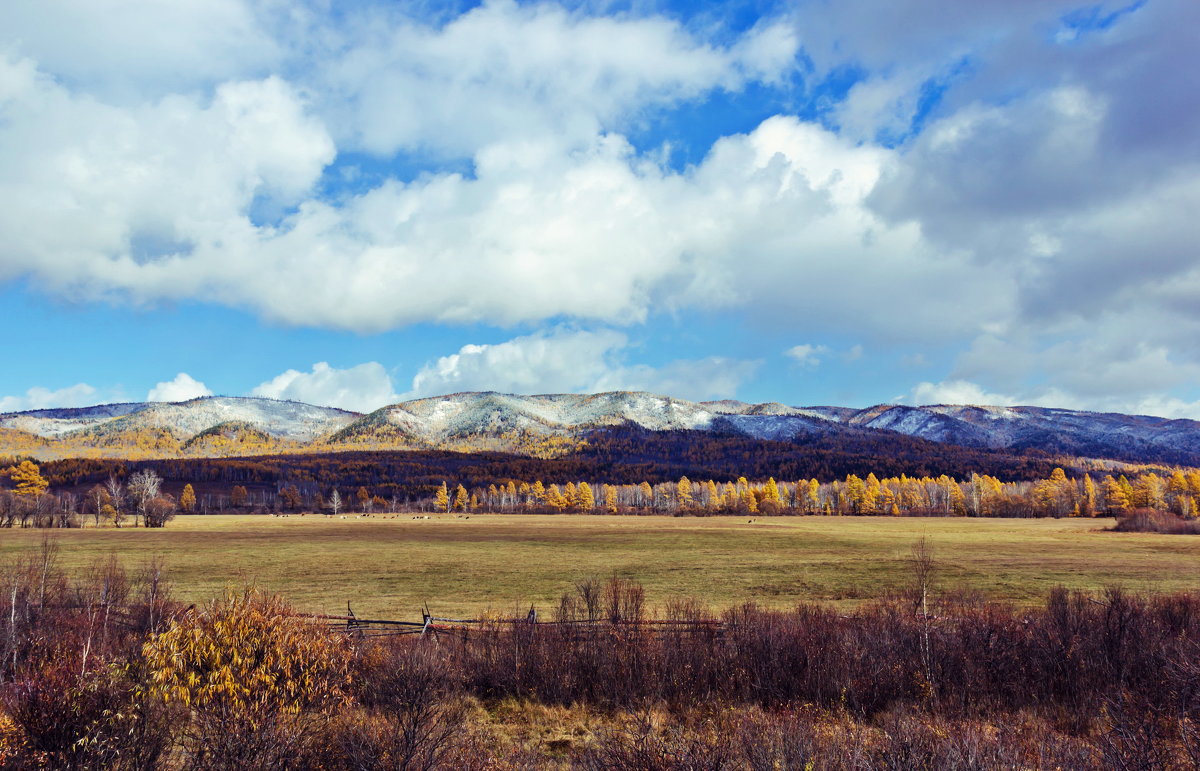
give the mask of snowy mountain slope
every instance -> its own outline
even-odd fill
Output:
[[[293,402],[256,398],[228,397],[205,397],[179,403],[133,403],[74,409],[46,410],[0,415],[0,427],[18,429],[41,436],[69,438],[89,433],[102,434],[151,428],[166,430],[184,441],[219,424],[234,422],[250,424],[276,438],[311,441],[341,428],[359,417],[357,413]]]
[[[386,407],[351,424],[342,433],[349,436],[367,436],[398,432],[406,437],[425,442],[470,436],[521,433],[539,435],[565,435],[596,428],[631,425],[651,430],[708,430],[719,416],[745,414],[757,406],[736,402],[697,403],[641,392],[615,392],[585,395],[567,394],[525,396],[486,392],[455,394],[412,401]],[[782,410],[799,411],[779,405]],[[773,418],[776,409],[767,411]]]
[[[144,407],[145,403],[121,403],[78,408],[46,409],[14,413],[0,414],[0,427],[19,430],[45,437],[58,436],[72,431],[97,425],[128,414]]]
[[[269,440],[287,442],[292,449],[363,445],[373,448],[498,448],[521,452],[524,440],[539,438],[581,440],[599,428],[634,427],[651,431],[690,430],[739,434],[758,439],[803,441],[807,437],[875,432],[901,434],[947,444],[981,448],[1021,450],[1034,449],[1064,455],[1200,465],[1200,422],[1033,407],[997,407],[966,405],[878,405],[863,409],[827,406],[795,407],[779,403],[749,404],[733,400],[694,402],[644,392],[520,395],[484,392],[451,394],[394,404],[366,415],[300,403],[255,398],[207,397],[180,403],[117,404],[78,409],[44,410],[0,415],[0,429],[10,429],[9,437],[36,436],[67,453],[74,445],[119,448],[136,438],[140,446],[151,445],[154,452],[199,451],[210,445],[245,447],[247,452]]]

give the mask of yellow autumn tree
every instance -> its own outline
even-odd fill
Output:
[[[461,483],[456,487],[453,505],[454,511],[463,511],[468,507],[470,498],[467,490]]]
[[[561,511],[569,505],[569,501],[564,497],[557,484],[552,484],[546,489],[545,496],[545,502],[552,507]]]
[[[709,509],[718,509],[722,507],[723,503],[721,495],[715,481],[710,479],[705,485],[706,497],[706,504]]]
[[[866,487],[862,479],[856,475],[851,474],[846,477],[845,484],[845,498],[850,511],[855,514],[862,514],[866,509]]]
[[[1081,516],[1092,517],[1096,516],[1096,508],[1097,491],[1095,483],[1089,474],[1083,477],[1083,497],[1080,509]]]
[[[869,473],[864,483],[863,510],[866,513],[875,513],[878,509],[881,492],[881,483],[873,472]]]
[[[24,460],[19,465],[9,468],[9,474],[15,486],[15,491],[18,495],[29,496],[37,496],[45,493],[48,487],[48,482],[40,473],[40,467],[29,460]]]
[[[678,508],[685,509],[692,505],[692,497],[691,482],[686,476],[682,476],[678,481],[676,488],[676,497]]]
[[[649,483],[644,481],[639,484],[638,488],[640,500],[643,506],[653,506],[654,500],[654,494],[653,489]]]
[[[435,492],[435,506],[438,511],[448,512],[450,503],[448,488],[447,484],[444,480]]]
[[[762,502],[771,502],[777,504],[781,504],[781,497],[776,480],[773,477],[768,479],[762,493]]]
[[[606,511],[611,514],[615,514],[618,512],[617,491],[615,487],[611,485],[606,485],[604,489],[604,506]]]
[[[347,679],[348,656],[342,638],[293,614],[281,600],[254,592],[228,592],[206,605],[179,615],[163,633],[151,636],[143,648],[153,693],[166,701],[187,707],[193,715],[224,716],[234,714],[248,721],[271,721],[281,714],[301,712],[340,699]]]
[[[815,512],[820,510],[820,484],[817,479],[811,479],[808,483],[805,494],[804,507],[805,511],[810,512]]]
[[[185,513],[191,513],[195,508],[197,501],[193,487],[190,483],[185,485],[180,495],[179,506]]]
[[[587,482],[581,482],[576,489],[575,505],[583,511],[590,512],[595,506],[595,500],[594,495],[590,486]]]
[[[1129,509],[1131,505],[1130,497],[1124,486],[1111,475],[1107,475],[1103,480],[1102,489],[1105,501],[1105,506],[1107,513],[1118,516]]]

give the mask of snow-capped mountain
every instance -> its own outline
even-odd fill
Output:
[[[138,447],[146,448],[148,432],[170,440],[150,442],[153,453],[204,453],[220,438],[221,453],[237,452],[240,440],[249,452],[264,452],[263,439],[285,443],[292,449],[443,447],[457,449],[480,447],[521,451],[526,442],[546,438],[584,439],[591,431],[625,427],[652,431],[689,430],[782,441],[803,441],[814,436],[860,434],[901,434],[941,443],[981,448],[1021,450],[1036,449],[1061,455],[1200,464],[1200,424],[1195,421],[1031,407],[998,407],[963,405],[879,405],[863,409],[825,406],[795,407],[779,403],[749,404],[731,400],[695,402],[642,392],[616,392],[592,394],[517,395],[485,392],[452,394],[390,405],[367,415],[301,403],[258,398],[207,397],[179,403],[132,403],[73,409],[41,410],[0,415],[0,429],[10,429],[3,441],[22,435],[51,449],[44,452],[60,456],[81,448],[104,446],[108,455],[120,450],[124,436],[138,437]],[[32,452],[30,442],[18,449]],[[0,446],[0,453],[15,449]]]
[[[164,430],[183,441],[225,423],[246,423],[275,438],[308,442],[332,433],[360,417],[359,413],[289,401],[242,397],[204,397],[177,403],[131,403],[69,409],[41,410],[0,415],[0,428],[11,428],[44,437],[67,439],[85,434],[106,433],[152,429]]]

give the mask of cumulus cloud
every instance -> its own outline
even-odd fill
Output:
[[[820,364],[822,355],[828,352],[828,348],[824,345],[802,344],[791,347],[783,353],[800,365],[807,367],[815,367]]]
[[[213,392],[203,383],[196,380],[186,373],[180,371],[174,379],[158,383],[148,392],[147,401],[156,402],[180,402],[207,396],[212,396]]]
[[[0,413],[43,409],[87,406],[95,403],[97,390],[84,382],[53,391],[44,387],[33,387],[27,390],[23,396],[0,396]]]
[[[243,76],[244,72],[276,63],[283,52],[250,5],[242,0],[119,0],[8,0],[0,5],[0,27],[19,54],[35,59],[65,81],[125,101],[172,91],[184,91],[199,86]]]
[[[948,404],[960,404],[1009,406],[1017,403],[1014,397],[988,392],[975,383],[963,380],[950,380],[936,383],[928,382],[920,382],[912,391],[911,400],[917,405]]]
[[[594,136],[585,147],[546,138],[490,144],[476,153],[474,177],[442,172],[404,183],[393,180],[336,202],[307,196],[335,151],[328,135],[294,88],[277,78],[220,86],[210,101],[181,97],[130,112],[76,97],[25,61],[3,61],[13,96],[3,104],[0,152],[0,225],[17,235],[0,257],[0,275],[31,274],[50,287],[82,297],[125,296],[139,302],[194,297],[251,308],[285,322],[373,332],[419,321],[513,323],[568,317],[622,324],[644,320],[654,307],[745,307],[772,319],[871,329],[883,335],[918,337],[943,333],[942,314],[970,307],[977,316],[1001,308],[1008,298],[968,282],[965,267],[930,249],[914,226],[882,224],[863,205],[891,156],[882,149],[854,144],[796,118],[772,117],[750,134],[722,138],[698,167],[679,172],[651,163],[617,135]],[[252,213],[265,199],[290,212],[276,224],[254,224]],[[921,289],[934,279],[957,283],[957,291],[931,297]],[[806,285],[823,287],[796,304],[796,292]],[[430,280],[429,260],[437,260],[437,280]]]
[[[1191,400],[1163,394],[1151,395],[1101,395],[1081,396],[1058,387],[1045,385],[1031,386],[1015,394],[1002,394],[989,391],[977,383],[958,379],[919,383],[903,401],[916,405],[955,404],[1002,406],[1034,406],[1164,417],[1172,419],[1200,420],[1200,400]]]
[[[658,367],[642,364],[625,365],[622,360],[630,341],[626,335],[614,330],[593,331],[559,329],[520,337],[498,344],[463,346],[457,353],[442,357],[424,366],[414,378],[409,396],[413,398],[454,392],[487,390],[516,393],[575,393],[623,390],[645,390],[683,398],[701,399],[730,397],[753,372],[758,363],[717,357],[672,362]]]
[[[339,136],[352,146],[385,155],[403,148],[421,148],[452,156],[471,156],[484,145],[550,136],[588,143],[598,132],[622,128],[649,108],[668,106],[719,89],[737,90],[751,80],[772,80],[794,67],[797,43],[794,31],[784,23],[762,24],[728,47],[716,46],[690,33],[677,21],[662,17],[604,17],[571,12],[554,3],[521,4],[500,0],[485,3],[439,26],[396,15],[378,14],[344,30],[353,41],[323,69],[319,85]]]
[[[382,365],[376,362],[369,362],[343,369],[337,369],[324,362],[317,362],[308,373],[290,369],[254,388],[250,395],[278,399],[285,399],[361,412],[369,412],[401,400],[394,391],[391,377]]]
[[[735,398],[740,386],[752,378],[761,365],[760,361],[717,356],[711,356],[700,359],[673,361],[657,367],[638,365],[617,368],[611,371],[590,390],[597,391],[627,390],[648,392],[696,401]]]
[[[549,3],[488,2],[462,13],[415,19],[411,4],[368,4],[332,19],[317,5],[184,0],[175,3],[12,0],[0,13],[0,190],[0,280],[27,277],[49,293],[135,304],[196,299],[239,307],[283,323],[372,332],[419,322],[634,325],[660,314],[719,309],[767,326],[858,335],[872,352],[899,347],[968,352],[930,389],[1023,399],[1058,394],[1075,404],[1159,404],[1162,410],[1190,410],[1186,389],[1200,361],[1200,222],[1200,70],[1191,66],[1200,6],[1187,0],[1097,4],[1082,14],[1076,0],[986,0],[953,9],[932,0],[878,5],[859,0],[808,6],[789,21],[767,19],[746,33],[716,35],[711,26],[632,12],[608,16]],[[638,131],[679,106],[756,85],[781,86],[781,104],[824,92],[820,80],[851,65],[861,78],[844,97],[833,93],[804,108],[817,122],[783,114],[717,141],[686,169],[665,165],[661,148],[635,148]],[[622,361],[627,337],[578,338],[579,358],[609,362],[573,378],[546,363],[528,381],[585,388],[618,371],[622,383],[652,383],[674,364],[643,371]],[[431,363],[413,389],[481,381],[490,358],[520,355],[491,345]],[[729,362],[679,363],[677,383],[715,378]],[[789,89],[799,50],[806,65],[803,89]],[[980,352],[990,346],[1007,352],[991,365]],[[1132,364],[1113,363],[1121,350],[1133,352]]]

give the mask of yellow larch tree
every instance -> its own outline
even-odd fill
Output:
[[[607,484],[604,488],[604,502],[605,510],[612,515],[618,513],[617,491],[615,487]]]
[[[1111,475],[1107,475],[1103,480],[1102,489],[1105,501],[1105,508],[1108,514],[1119,515],[1130,508],[1131,502],[1123,486]]]
[[[676,486],[676,497],[678,508],[685,509],[691,506],[693,501],[692,496],[691,482],[686,476],[682,476],[679,480]]]
[[[780,494],[777,483],[772,476],[768,480],[764,487],[762,494],[762,501],[778,504],[782,503]]]
[[[595,500],[594,495],[590,486],[587,482],[580,482],[576,489],[575,502],[576,507],[585,512],[591,512],[595,505]]]
[[[35,497],[45,493],[49,486],[48,482],[40,473],[40,467],[29,460],[24,460],[19,465],[9,468],[9,474],[15,486],[15,491],[18,495]]]
[[[185,485],[180,495],[179,504],[180,508],[186,513],[191,513],[195,508],[197,501],[193,487],[190,483]]]

